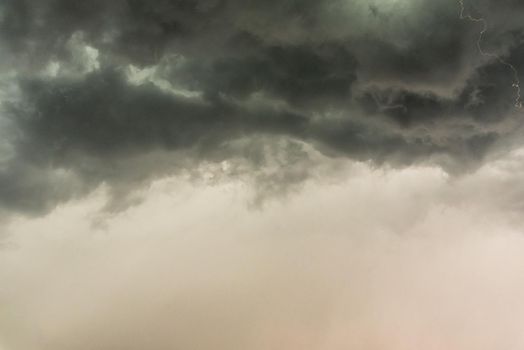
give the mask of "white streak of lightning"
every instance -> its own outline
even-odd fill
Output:
[[[479,51],[483,56],[495,59],[495,60],[511,69],[514,79],[512,86],[516,90],[515,107],[518,108],[523,108],[523,102],[521,96],[521,88],[519,76],[517,69],[510,63],[501,58],[500,56],[494,53],[489,52],[485,52],[482,48],[482,43],[483,37],[488,28],[487,21],[483,18],[478,18],[474,17],[470,14],[464,14],[465,10],[464,0],[459,0],[460,8],[460,20],[465,20],[466,19],[470,21],[482,24],[482,30],[480,31],[478,39],[476,44]]]

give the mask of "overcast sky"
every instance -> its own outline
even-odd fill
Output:
[[[175,0],[0,0],[0,350],[154,350],[177,349],[212,350],[347,350],[521,350],[524,346],[524,127],[524,109],[520,108],[520,80],[524,78],[524,2],[517,0]]]

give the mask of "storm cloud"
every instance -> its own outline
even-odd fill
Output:
[[[524,206],[524,109],[519,108],[520,81],[524,81],[524,1],[517,0],[0,0],[0,350],[228,349],[499,350],[524,348],[523,218]]]
[[[279,167],[273,167],[272,176],[284,185],[307,178],[311,159],[304,149],[311,146],[325,155],[396,166],[424,163],[437,164],[456,174],[482,165],[485,158],[508,144],[521,129],[521,111],[514,107],[513,73],[496,59],[480,55],[476,43],[481,27],[475,22],[461,20],[457,1],[290,1],[182,0],[126,1],[4,0],[0,5],[0,33],[2,84],[2,153],[0,168],[0,204],[5,210],[40,214],[67,200],[84,195],[104,184],[114,189],[116,204],[134,190],[154,179],[197,168],[201,163],[227,164],[238,169],[227,176],[268,168],[269,159],[284,158]],[[465,3],[466,11],[476,16],[489,13],[489,30],[481,42],[488,51],[503,57],[520,71],[523,60],[521,17],[524,7],[516,1]],[[289,162],[301,163],[301,174],[282,176]]]

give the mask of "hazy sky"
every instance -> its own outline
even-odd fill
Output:
[[[0,350],[297,350],[521,350],[524,346],[524,109],[518,108],[520,81],[524,76],[524,2],[517,0],[339,0],[0,0]]]

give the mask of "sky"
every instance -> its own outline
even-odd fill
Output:
[[[524,2],[513,0],[0,0],[0,350],[163,350],[168,349],[223,350],[332,350],[353,349],[376,350],[515,350],[524,348],[524,235],[524,115],[520,90],[524,75]]]

